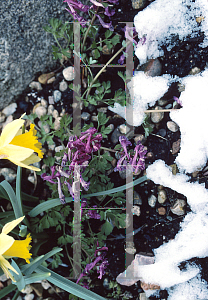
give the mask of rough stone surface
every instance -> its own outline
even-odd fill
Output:
[[[53,59],[51,47],[54,43],[54,40],[52,35],[44,31],[43,26],[48,25],[48,20],[53,17],[68,21],[72,20],[69,14],[65,9],[67,5],[61,0],[24,0],[20,1],[12,0],[1,0],[0,11],[0,88],[1,92],[0,97],[0,110],[16,99],[29,84],[34,80],[37,73],[50,72],[52,68],[56,67],[57,62]]]

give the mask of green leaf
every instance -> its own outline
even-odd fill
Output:
[[[110,37],[113,33],[112,31],[108,30],[105,32],[105,37],[106,39]]]
[[[91,291],[86,289],[79,285],[65,278],[46,268],[46,267],[41,266],[34,270],[38,273],[46,272],[50,272],[52,274],[51,275],[47,280],[53,284],[66,291],[69,293],[86,300],[107,300],[97,294],[96,294]]]
[[[111,41],[114,46],[118,43],[119,43],[120,40],[119,35],[115,35],[111,40]]]
[[[97,60],[100,56],[100,53],[98,49],[95,49],[94,51],[94,55]]]
[[[99,126],[103,125],[107,123],[109,119],[110,118],[105,116],[107,115],[101,112],[98,112],[98,122]]]
[[[13,291],[17,288],[16,285],[12,284],[10,284],[10,285],[4,288],[0,291],[0,299],[4,299],[2,298],[4,297]]]
[[[14,273],[11,269],[10,273],[11,272],[13,276],[16,281],[15,283],[19,290],[20,291],[25,288],[26,283],[25,282],[24,278],[18,266],[14,260],[12,258],[11,260],[12,261],[11,263],[12,267],[18,272],[18,274]]]
[[[109,235],[112,231],[113,230],[113,226],[110,222],[107,221],[102,225],[101,232],[102,233],[106,235]]]
[[[51,276],[51,272],[42,272],[44,273],[33,274],[25,276],[24,277],[24,278],[26,285],[37,282],[38,281],[44,280]]]

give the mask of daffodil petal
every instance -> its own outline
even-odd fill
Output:
[[[39,141],[38,143],[38,139],[36,135],[37,132],[34,127],[36,126],[33,124],[30,125],[30,129],[29,131],[25,133],[14,137],[10,144],[23,147],[26,148],[32,149],[35,153],[36,151],[38,155],[41,159],[43,156],[43,152],[41,151],[42,145]]]
[[[21,161],[27,158],[35,152],[31,149],[26,148],[9,144],[8,145],[2,148],[0,148],[0,153],[1,155],[3,154],[8,156],[5,158],[9,160],[12,159]]]
[[[19,274],[11,265],[1,254],[0,257],[0,266],[5,274],[6,276],[11,278],[14,283],[15,281],[15,280],[13,276],[11,274],[8,269],[9,269],[16,273],[17,274]]]
[[[25,121],[21,119],[17,119],[6,125],[2,131],[0,138],[0,147],[3,147],[11,142],[17,133],[19,129],[23,126],[24,122]]]
[[[10,161],[19,166],[25,168],[35,171],[42,171],[38,168],[33,166],[28,165],[27,163],[27,159],[21,162],[17,160],[10,159]],[[34,160],[33,163],[35,162]]]
[[[4,253],[4,257],[8,258],[12,257],[16,257],[20,258],[25,259],[27,263],[30,263],[29,259],[30,259],[32,255],[29,251],[31,247],[30,245],[29,245],[32,239],[30,235],[31,234],[28,234],[25,240],[15,240],[11,247],[5,252]]]
[[[4,254],[5,252],[6,251],[11,247],[14,242],[15,241],[13,237],[11,237],[4,233],[1,233],[0,236],[0,255]]]
[[[21,217],[10,222],[4,225],[2,229],[2,233],[7,234],[13,230],[24,218],[24,217],[25,216]],[[0,235],[1,237],[1,233]],[[1,246],[1,242],[0,244]]]

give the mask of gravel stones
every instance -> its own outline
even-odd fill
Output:
[[[185,207],[186,203],[185,200],[181,199],[177,199],[174,205],[170,209],[172,213],[177,215],[180,216],[185,214]]]
[[[81,114],[81,118],[85,121],[86,121],[90,120],[90,116],[91,117],[89,113],[88,112],[84,112]]]
[[[59,90],[55,90],[53,93],[54,101],[56,103],[60,101],[61,99],[62,94],[61,93]]]
[[[162,71],[162,66],[159,60],[160,59],[150,59],[145,69],[145,74],[148,76],[154,77],[156,76],[160,76]]]
[[[161,205],[162,204],[166,201],[167,197],[166,192],[165,190],[160,190],[158,193],[158,201]]]
[[[156,204],[157,199],[155,195],[152,194],[148,199],[148,203],[150,207],[154,208]]]
[[[36,81],[32,81],[29,85],[30,88],[33,89],[34,89],[38,91],[42,90],[42,88],[41,83]]]
[[[54,72],[52,72],[45,74],[41,74],[38,78],[39,83],[45,85],[43,84],[47,84],[49,79],[53,77],[55,74]]]
[[[65,68],[62,73],[63,73],[63,75],[65,79],[65,80],[70,81],[74,80],[75,76],[74,69],[74,67],[70,66],[66,68]]]
[[[119,127],[120,132],[123,134],[127,134],[130,130],[130,129],[127,125],[123,124],[122,123]]]
[[[10,116],[11,115],[16,111],[17,105],[16,103],[12,103],[6,107],[2,110],[2,113],[6,116]]]
[[[68,86],[67,82],[64,80],[62,80],[59,84],[59,89],[62,93],[63,92],[66,90],[67,90]]]
[[[33,112],[37,114],[37,115],[40,120],[40,117],[46,115],[47,111],[48,110],[44,107],[40,105],[35,107],[34,106]]]
[[[167,124],[167,128],[172,132],[177,132],[179,130],[179,126],[174,122],[172,121],[168,121]]]
[[[164,112],[154,112],[152,113],[151,114],[151,120],[152,122],[157,124],[158,123],[162,120],[164,116]],[[156,106],[155,109],[155,111],[162,109],[160,106]]]

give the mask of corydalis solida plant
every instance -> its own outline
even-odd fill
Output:
[[[65,195],[63,194],[62,187],[63,184],[67,186],[68,190],[72,197],[74,197],[76,187],[74,179],[75,172],[78,172],[80,183],[86,192],[89,188],[90,182],[86,182],[82,177],[82,174],[88,165],[92,153],[100,149],[101,145],[102,135],[98,133],[95,137],[96,131],[98,130],[92,127],[84,132],[82,132],[79,138],[76,136],[71,136],[67,145],[67,153],[65,152],[63,156],[61,161],[61,165],[55,165],[51,167],[51,176],[44,173],[41,176],[42,179],[54,184],[58,184],[58,191],[60,200],[62,204],[65,204]]]
[[[80,11],[87,13],[90,17],[90,13],[91,13],[93,17],[92,19],[91,26],[97,16],[98,20],[99,18],[100,23],[103,27],[113,31],[114,29],[113,30],[112,22],[109,23],[105,23],[99,14],[103,14],[109,17],[113,16],[115,12],[114,10],[110,10],[108,6],[107,7],[100,2],[99,2],[95,0],[90,0],[90,2],[94,5],[89,6],[84,4],[79,1],[74,0],[63,0],[68,4],[69,8],[70,9],[65,9],[71,14],[74,19],[74,20],[78,20],[78,21],[82,27],[85,27],[89,21],[88,19],[84,18],[77,13]],[[120,0],[107,0],[109,1],[104,1],[114,4],[118,4]],[[99,8],[103,9],[101,10],[98,15]]]

